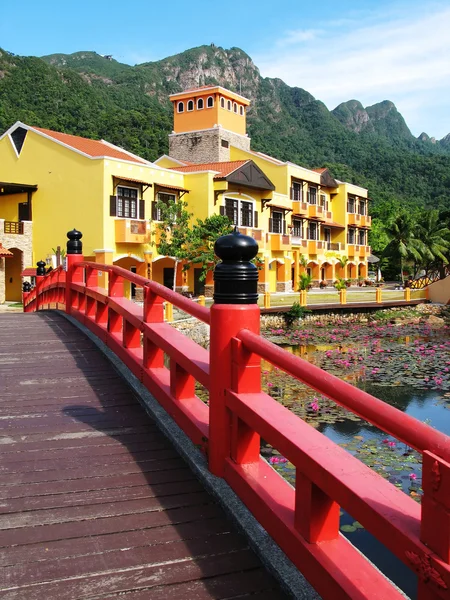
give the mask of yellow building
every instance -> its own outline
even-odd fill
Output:
[[[54,261],[54,249],[65,246],[67,231],[75,227],[83,232],[84,255],[89,259],[124,267],[169,286],[174,282],[174,259],[158,255],[155,202],[184,198],[195,219],[225,213],[238,228],[258,241],[262,266],[260,273],[260,291],[287,291],[297,288],[300,272],[306,268],[316,281],[367,275],[367,230],[369,226],[367,190],[334,180],[326,169],[311,170],[252,151],[246,131],[246,111],[250,101],[219,86],[204,86],[171,96],[174,108],[174,131],[169,137],[169,153],[153,163],[102,140],[97,141],[35,127],[18,122],[0,137],[0,244],[15,255],[6,259],[0,257],[0,302],[20,299],[21,273],[39,260]],[[176,286],[179,291],[203,292],[199,267],[184,273],[178,268]],[[349,260],[343,269],[337,261],[345,255]],[[207,293],[212,289],[210,276],[205,283]]]

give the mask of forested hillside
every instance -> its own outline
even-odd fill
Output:
[[[450,135],[435,144],[426,136],[417,139],[412,136],[403,118],[392,103],[386,100],[365,109],[356,99],[344,103],[332,111],[305,90],[288,86],[279,79],[262,78],[249,56],[237,48],[226,50],[212,45],[198,47],[160,61],[131,67],[103,57],[93,52],[80,52],[70,55],[57,54],[40,58],[15,56],[0,50],[0,131],[4,131],[18,120],[30,124],[94,138],[103,138],[151,160],[168,150],[167,134],[172,130],[172,110],[167,94],[199,85],[219,84],[242,93],[253,102],[248,114],[248,129],[254,149],[310,167],[328,166],[334,176],[368,187],[374,203],[371,214],[387,216],[398,206],[450,209]]]

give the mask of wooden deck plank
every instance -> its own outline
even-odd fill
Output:
[[[132,600],[235,598],[276,599],[285,597],[249,548],[246,539],[234,530],[221,509],[207,493],[141,407],[129,388],[91,341],[57,313],[19,314],[0,315],[2,334],[0,342],[0,570],[0,600],[59,600],[120,598],[124,594]]]

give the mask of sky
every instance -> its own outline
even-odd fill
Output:
[[[355,98],[368,106],[387,99],[393,101],[405,119],[412,133],[417,136],[423,131],[439,140],[450,132],[450,1],[384,0],[338,1],[284,0],[278,4],[273,0],[216,2],[172,0],[168,3],[142,0],[127,3],[116,0],[22,0],[18,2],[0,0],[0,47],[19,55],[35,56],[90,50],[103,54],[112,54],[116,60],[132,65],[161,59],[195,46],[213,43],[224,48],[238,47],[248,53],[264,77],[278,77],[290,85],[304,88],[332,109],[342,102]]]

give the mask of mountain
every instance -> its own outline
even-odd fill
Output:
[[[384,215],[396,206],[450,208],[450,135],[437,144],[412,136],[403,118],[391,102],[385,101],[365,108],[356,100],[350,100],[330,112],[323,103],[301,88],[288,86],[280,79],[263,77],[249,56],[239,48],[225,49],[213,45],[197,47],[159,61],[130,66],[88,51],[68,55],[56,54],[40,58],[15,56],[0,49],[0,132],[18,120],[31,124],[94,138],[103,138],[151,160],[168,151],[167,135],[172,131],[172,107],[167,95],[198,85],[218,84],[241,93],[252,101],[248,116],[248,130],[254,149],[309,167],[328,166],[334,176],[369,188],[373,204],[372,215]]]

